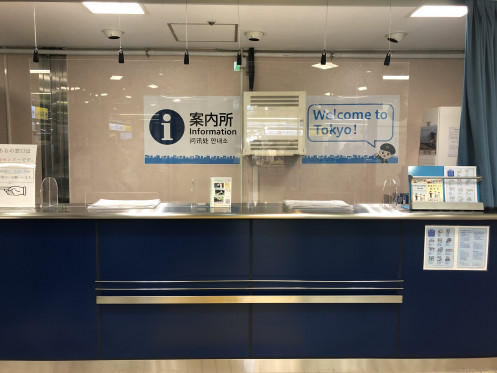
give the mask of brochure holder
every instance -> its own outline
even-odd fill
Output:
[[[483,211],[484,207],[483,203],[479,201],[479,191],[478,182],[484,178],[480,176],[444,176],[444,166],[411,166],[409,169],[409,206],[410,210],[450,210],[473,211]],[[463,184],[463,180],[473,180],[476,182],[471,184],[476,186],[476,190],[473,191],[475,196],[468,201],[453,201],[447,196],[445,191],[447,186],[451,187],[446,180],[457,181],[461,181],[461,183],[455,183],[453,188],[460,189],[466,188],[468,184]],[[420,181],[426,180],[426,184],[434,186],[432,194],[430,190],[430,199],[419,199],[415,188]]]
[[[43,208],[48,207],[58,206],[58,186],[56,180],[52,177],[47,177],[42,180],[40,191],[40,198],[41,204],[39,205]]]

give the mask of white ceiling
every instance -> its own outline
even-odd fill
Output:
[[[358,51],[385,51],[389,47],[384,35],[388,33],[390,19],[389,0],[349,1],[340,1],[328,0],[294,1],[252,1],[222,0],[213,3],[201,0],[196,2],[188,1],[188,45],[191,53],[202,50],[236,51],[239,47],[236,38],[238,24],[241,31],[241,46],[245,49],[252,47],[259,51],[321,52],[324,46],[325,21],[327,12],[326,50],[335,52]],[[119,40],[108,40],[102,29],[120,27],[125,33],[121,41],[125,50],[164,50],[179,51],[185,48],[185,30],[186,8],[185,2],[145,3],[147,15],[93,15],[79,2],[46,2],[0,1],[0,48],[14,49],[18,48],[32,49],[34,45],[33,11],[36,6],[36,17],[38,48],[56,49],[115,50],[119,48]],[[423,1],[392,0],[391,17],[391,32],[404,31],[408,34],[400,43],[392,45],[392,51],[426,52],[453,51],[464,51],[465,18],[408,18],[409,14]],[[243,34],[250,30],[262,31],[265,35],[260,42],[249,41]],[[215,26],[209,26],[207,21],[215,21]]]

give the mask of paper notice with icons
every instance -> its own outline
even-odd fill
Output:
[[[15,208],[35,207],[35,183],[36,155],[37,145],[24,145],[0,144],[0,207]]]
[[[423,269],[427,270],[487,270],[489,230],[489,226],[425,226],[424,260]]]
[[[458,203],[469,202],[478,202],[477,185],[477,179],[457,179],[460,177],[476,177],[476,166],[444,166],[444,176],[448,177],[452,177],[455,179],[445,179],[444,187],[445,197],[445,202],[454,202]]]

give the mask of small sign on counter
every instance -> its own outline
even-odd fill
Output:
[[[423,269],[428,270],[487,270],[489,230],[489,226],[425,226],[424,261]]]
[[[210,188],[210,207],[231,207],[232,177],[211,177]]]

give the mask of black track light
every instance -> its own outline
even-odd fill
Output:
[[[388,51],[385,58],[384,63],[385,66],[389,66],[390,65],[391,53],[392,52]]]
[[[124,63],[124,55],[123,50],[121,47],[119,51],[119,55],[118,59],[119,63]]]
[[[39,61],[39,53],[37,48],[35,48],[33,54],[33,62],[38,63]]]
[[[184,55],[184,64],[187,65],[189,64],[189,53],[187,49]]]
[[[240,66],[242,65],[242,56],[240,50],[237,55],[237,65]]]
[[[322,65],[326,65],[326,51],[324,50],[321,56],[321,60],[320,64]]]

